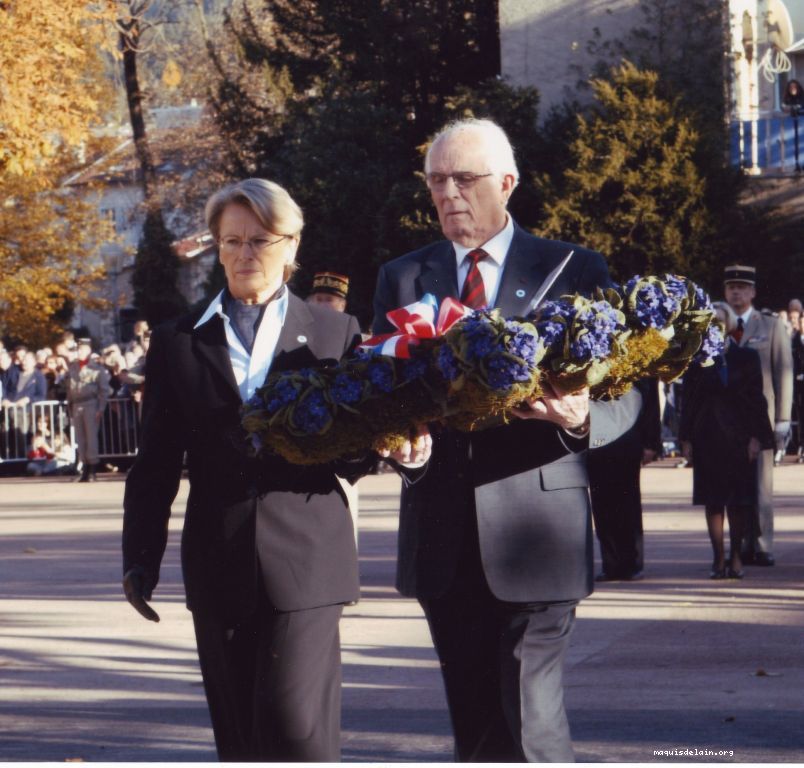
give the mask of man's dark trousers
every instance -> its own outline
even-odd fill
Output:
[[[440,660],[455,740],[455,761],[462,762],[569,762],[574,761],[567,719],[563,705],[563,662],[575,617],[576,600],[560,603],[517,603],[502,601],[491,593],[481,565],[476,522],[467,526],[455,578],[446,594],[436,598],[420,599]],[[473,522],[476,516],[473,501],[467,500]],[[489,660],[499,660],[499,665],[489,666]]]

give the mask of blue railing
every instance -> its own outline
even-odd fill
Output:
[[[762,116],[755,120],[731,121],[730,126],[730,164],[757,173],[795,173],[795,136],[794,119],[788,115]],[[800,160],[804,165],[804,116],[799,118],[799,146]]]

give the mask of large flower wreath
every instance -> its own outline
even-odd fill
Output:
[[[439,306],[431,294],[414,304],[388,314],[398,332],[368,340],[358,352],[335,366],[274,373],[244,406],[242,421],[256,452],[277,453],[296,465],[321,463],[367,450],[399,446],[419,423],[440,420],[459,430],[480,430],[505,420],[510,410],[526,398],[540,396],[548,385],[569,393],[589,386],[592,399],[621,396],[640,378],[653,375],[667,382],[679,377],[693,360],[707,366],[723,348],[723,334],[706,293],[686,278],[666,274],[665,278],[636,276],[622,286],[597,291],[595,297],[569,296],[543,304],[527,318],[502,318],[497,310],[470,310],[449,298]]]

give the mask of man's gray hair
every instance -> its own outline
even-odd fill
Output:
[[[515,187],[519,180],[519,174],[511,144],[504,130],[490,119],[467,118],[447,124],[435,137],[428,148],[425,160],[425,173],[430,171],[430,156],[435,146],[444,139],[449,138],[461,133],[471,133],[480,137],[484,148],[484,154],[488,171],[502,178],[506,175],[513,175]]]

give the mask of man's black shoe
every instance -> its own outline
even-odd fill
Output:
[[[753,565],[758,566],[762,566],[769,567],[775,565],[775,560],[773,556],[769,553],[761,552],[757,552],[753,559]]]
[[[629,575],[610,575],[603,572],[599,573],[595,578],[596,582],[627,581],[639,581],[645,578],[643,571],[637,571]]]

